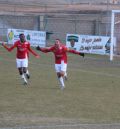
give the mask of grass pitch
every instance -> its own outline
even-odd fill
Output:
[[[0,127],[10,127],[46,125],[55,123],[56,124],[62,124],[69,123],[73,124],[82,123],[91,123],[89,124],[98,123],[120,123],[120,61],[119,57],[115,58],[113,62],[110,62],[108,56],[91,55],[87,54],[84,59],[78,55],[68,54],[68,81],[65,82],[66,87],[64,91],[61,91],[58,85],[58,82],[54,68],[54,57],[52,53],[45,54],[38,52],[41,56],[38,60],[31,55],[29,61],[29,69],[31,76],[28,86],[24,86],[16,68],[15,57],[15,51],[10,53],[5,50],[1,47],[0,58]]]

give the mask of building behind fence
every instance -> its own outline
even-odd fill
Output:
[[[48,7],[44,5],[42,10],[44,10],[44,12],[40,13],[39,12],[35,13],[31,12],[29,13],[25,13],[26,10],[23,11],[21,10],[22,13],[18,15],[19,12],[18,11],[16,8],[16,6],[12,6],[14,7],[13,12],[4,13],[0,14],[0,39],[6,41],[7,41],[7,29],[10,28],[18,29],[35,30],[39,30],[46,31],[47,33],[47,42],[52,42],[57,38],[61,39],[64,43],[65,42],[67,33],[77,34],[94,35],[106,36],[110,36],[111,16],[111,10],[107,2],[109,1],[107,0],[105,1],[101,1],[101,7],[103,3],[104,4],[107,4],[104,9],[104,11],[102,10],[91,10],[86,11],[87,9],[81,11],[81,9],[79,12],[79,8],[77,11],[72,10],[70,11],[64,10],[60,11],[49,12],[47,8]],[[91,3],[88,1],[85,3],[85,1],[81,1],[81,5],[82,4],[93,4],[95,5],[94,1],[91,1]],[[68,2],[70,3],[68,4],[75,4],[76,7],[77,5],[74,0],[72,3]],[[98,4],[98,1],[96,1],[96,4]],[[80,1],[78,1],[79,5],[80,3],[79,4]],[[118,3],[116,4],[119,4],[119,0]]]
[[[1,36],[3,40],[7,40],[7,36],[6,38],[8,28],[20,29],[35,30],[42,30],[46,31],[48,35],[47,38],[49,40],[54,40],[55,38],[59,38],[65,41],[66,35],[67,33],[80,34],[99,35],[109,35],[110,33],[110,21],[109,23],[107,22],[108,18],[107,19],[107,14],[100,13],[98,14],[88,14],[82,13],[84,14],[73,14],[75,15],[69,14],[65,14],[60,15],[60,14],[51,15],[27,16],[23,16],[1,15],[0,18],[0,36]]]

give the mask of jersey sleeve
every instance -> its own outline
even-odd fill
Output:
[[[81,55],[79,54],[81,53],[75,50],[72,50],[68,48],[67,51],[70,53]]]
[[[30,43],[28,43],[28,49],[34,56],[38,56],[37,53],[32,50],[30,46]],[[27,54],[28,54],[28,53],[27,52]]]
[[[17,42],[15,42],[14,45],[13,44],[10,48],[5,45],[4,44],[4,48],[8,50],[9,52],[12,51],[16,46],[17,48]]]
[[[54,48],[52,47],[48,47],[50,48],[40,48],[40,52],[41,51],[45,53],[52,52]]]

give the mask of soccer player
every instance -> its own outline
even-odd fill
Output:
[[[30,52],[37,58],[39,58],[39,55],[37,54],[31,49],[30,44],[30,43],[26,41],[25,36],[23,33],[19,35],[19,39],[21,40],[16,41],[11,47],[7,47],[4,42],[3,44],[2,42],[3,47],[9,51],[9,52],[11,51],[15,48],[17,48],[16,59],[16,63],[20,76],[21,74],[21,78],[22,78],[24,83],[22,84],[26,84],[28,83],[27,80],[28,78],[29,80],[30,76],[28,69],[28,60],[29,52]]]
[[[72,50],[68,48],[63,44],[61,42],[59,39],[56,39],[54,45],[50,47],[40,48],[42,47],[37,46],[36,49],[45,53],[49,52],[53,52],[55,57],[55,68],[57,75],[58,78],[61,85],[59,86],[61,86],[61,90],[63,90],[65,88],[64,79],[65,77],[67,80],[67,72],[66,74],[67,66],[67,52],[80,55],[80,56],[84,57],[84,53],[81,53],[75,50]]]

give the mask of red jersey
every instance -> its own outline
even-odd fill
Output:
[[[41,51],[44,52],[53,52],[55,57],[55,64],[61,64],[61,61],[65,61],[63,62],[67,64],[67,52],[66,54],[67,50],[67,47],[63,45],[61,45],[60,49],[56,49],[55,46],[49,47],[51,48],[47,48],[45,49],[46,48],[41,48]]]
[[[17,51],[16,58],[21,59],[29,58],[28,57],[28,52],[29,54],[28,50],[29,51],[34,55],[37,56],[37,55],[30,47],[30,43],[26,41],[27,42],[21,43],[20,40],[19,40],[15,42],[13,46],[9,48],[6,46],[6,49],[9,51],[11,51],[15,48],[17,48]]]
[[[63,60],[65,64],[66,63],[67,65],[67,52],[79,55],[81,55],[81,53],[75,50],[71,50],[66,47],[66,46],[61,44],[58,49],[57,47],[56,49],[55,45],[49,48],[40,48],[39,50],[45,53],[49,52],[53,52],[55,57],[55,64],[61,64]]]

